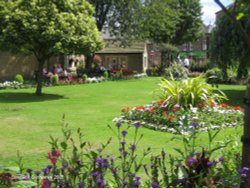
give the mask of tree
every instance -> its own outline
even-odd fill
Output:
[[[92,17],[94,13],[94,9],[89,3],[84,0],[4,0],[0,0],[0,18],[1,22],[0,29],[0,45],[2,49],[9,50],[16,53],[34,54],[38,62],[38,81],[36,91],[37,96],[42,94],[42,71],[45,61],[49,59],[50,57],[63,54],[90,54],[102,48],[102,40],[96,26],[95,22]]]
[[[173,46],[182,44],[186,42],[191,42],[197,40],[201,36],[202,32],[201,6],[198,0],[146,0],[143,7],[142,6],[143,18],[141,32],[145,39],[150,39],[152,42],[160,44],[161,47],[163,68],[170,64],[168,63],[163,63],[166,59],[166,54],[173,50]]]
[[[187,42],[191,42],[197,40],[201,36],[202,30],[201,10],[201,6],[198,0],[146,0],[145,3],[143,14],[145,15],[142,30],[146,32],[146,38],[150,39],[158,43],[170,43],[175,45],[179,45]]]
[[[211,39],[211,43],[210,47],[211,57],[216,65],[218,65],[222,70],[224,74],[224,78],[227,79],[227,69],[230,65],[235,67],[238,66],[237,74],[237,78],[242,78],[247,77],[249,65],[246,60],[250,58],[249,50],[247,44],[244,40],[240,32],[235,26],[235,25],[231,20],[225,13],[222,13],[216,23],[216,27],[213,30]],[[240,21],[242,25],[249,25],[249,19],[243,18]]]
[[[250,17],[250,5],[249,0],[235,0],[233,5],[232,3],[232,7],[234,8],[230,9],[226,8],[221,2],[220,0],[214,0],[221,8],[231,20],[234,24],[235,28],[237,28],[243,40],[242,41],[246,43],[247,47],[247,49],[250,53],[250,31],[249,22],[241,21]],[[250,94],[250,87],[248,84],[248,88],[246,94],[248,98],[246,98],[245,103],[245,119],[244,130],[242,140],[243,144],[242,151],[242,167],[250,167],[250,123],[249,125],[250,117],[250,104],[249,100]],[[250,187],[250,178],[249,173],[246,178],[242,177],[242,182],[240,187],[244,188],[249,187]],[[247,62],[248,64],[249,66],[249,62]]]

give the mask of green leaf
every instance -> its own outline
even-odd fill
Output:
[[[245,15],[244,13],[240,12],[237,16],[236,18],[237,20],[241,20]]]
[[[60,144],[64,151],[65,150],[67,149],[67,143],[65,142],[61,142],[61,144]]]

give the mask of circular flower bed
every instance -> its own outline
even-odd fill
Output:
[[[208,103],[210,104],[205,103],[199,104],[195,107],[186,108],[180,105],[181,104],[176,104],[172,107],[168,105],[168,100],[162,100],[158,101],[154,101],[150,104],[135,107],[131,109],[127,107],[127,108],[122,109],[122,114],[119,118],[115,118],[114,121],[119,122],[124,122],[129,123],[140,122],[143,126],[151,129],[165,131],[173,133],[182,134],[187,134],[195,129],[201,131],[205,131],[209,129],[219,129],[227,127],[231,127],[239,125],[243,125],[243,114],[242,109],[238,106],[234,107],[224,103],[220,104],[214,102]]]

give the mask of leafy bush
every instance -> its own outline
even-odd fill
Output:
[[[166,100],[167,100],[168,105],[173,106],[177,104],[181,104],[184,108],[188,108],[191,106],[195,107],[199,105],[200,104],[208,103],[208,104],[214,101],[219,102],[226,98],[225,94],[221,91],[212,87],[212,85],[206,83],[204,79],[201,77],[197,77],[195,78],[189,78],[185,80],[175,81],[172,77],[172,80],[161,79],[160,88],[161,93],[160,94],[160,98]]]
[[[55,75],[52,75],[51,78],[51,84],[53,85],[57,85],[59,81],[59,77],[56,73]]]
[[[216,84],[221,83],[224,81],[223,78],[223,73],[221,69],[217,68],[213,68],[213,69],[208,70],[205,75],[206,78],[208,83],[212,84]]]
[[[106,79],[110,78],[109,77],[109,75],[108,71],[106,71],[103,73],[103,77]]]
[[[190,70],[193,72],[205,72],[211,67],[211,63],[208,61],[201,62],[199,63],[200,62],[191,61],[191,65]]]
[[[179,64],[174,64],[172,65],[166,69],[165,68],[165,73],[164,77],[168,79],[169,79],[173,76],[174,79],[177,80],[187,79],[188,77],[188,69],[183,66]]]
[[[85,82],[86,81],[88,77],[87,74],[83,74],[82,76],[82,80]]]
[[[25,83],[24,82],[23,76],[21,74],[17,74],[15,77],[15,81],[21,84]]]

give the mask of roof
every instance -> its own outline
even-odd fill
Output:
[[[146,43],[140,42],[133,43],[132,45],[127,47],[123,47],[118,43],[113,42],[109,41],[106,41],[105,44],[105,48],[102,50],[97,52],[95,52],[100,54],[109,53],[118,53],[116,54],[121,53],[143,53],[145,48]]]

